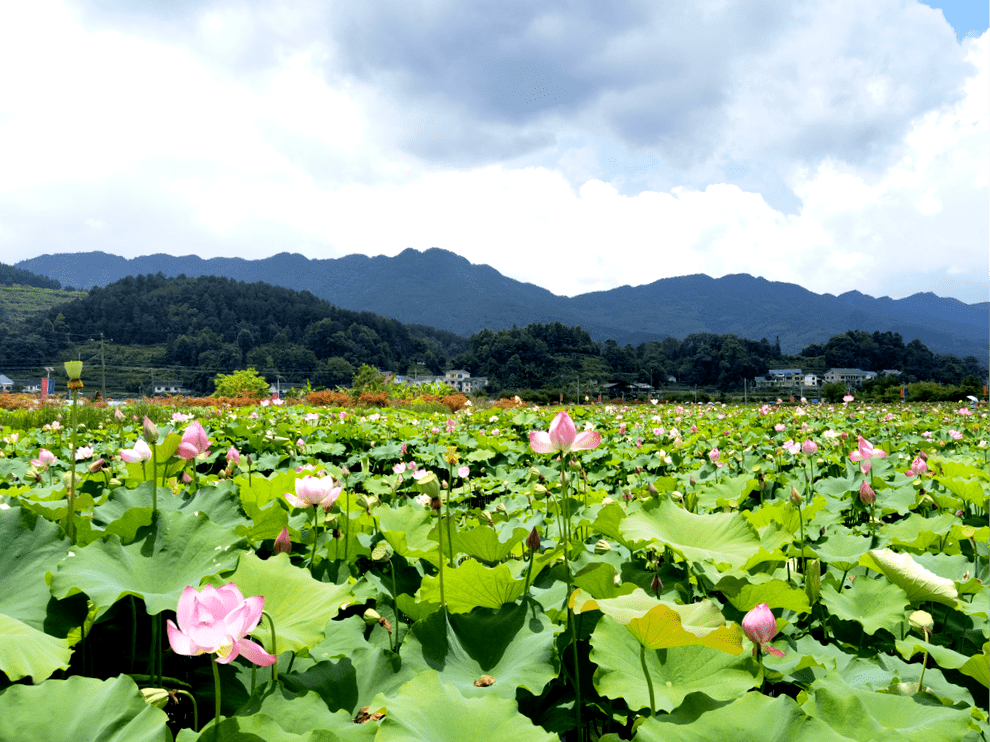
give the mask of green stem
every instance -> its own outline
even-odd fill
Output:
[[[441,608],[446,612],[446,606],[444,586],[444,575],[443,570],[444,566],[443,529],[442,524],[438,523],[439,553],[438,564],[441,601]]]
[[[650,701],[650,712],[651,716],[655,716],[656,711],[654,689],[651,676],[647,666],[645,653],[646,647],[641,644],[640,658],[643,671],[646,679]]]
[[[190,692],[180,689],[176,689],[172,691],[178,695],[183,695],[189,698],[192,703],[194,716],[193,723],[193,728],[198,730],[198,705],[194,696]]]
[[[273,618],[267,611],[262,611],[262,616],[267,618],[270,626],[272,647],[271,653],[277,657],[278,656],[276,635]],[[278,680],[277,667],[277,659],[276,661],[272,666],[273,680],[276,684]]]
[[[451,527],[451,521],[449,513],[449,502],[453,477],[453,472],[452,467],[448,467],[448,485],[446,493],[444,505],[447,534],[449,566],[452,570],[454,567],[454,557],[452,544]]]
[[[68,495],[68,502],[67,525],[66,531],[71,544],[75,542],[74,508],[75,504],[76,480],[76,454],[78,439],[77,419],[78,399],[78,389],[73,389],[72,394],[73,402],[71,416],[72,433],[71,454],[72,463],[70,485]]]
[[[350,499],[349,492],[345,491],[343,494],[346,499],[346,504],[345,527],[344,532],[345,546],[344,559],[347,563],[349,555],[349,536],[350,514]]]
[[[533,564],[535,554],[535,550],[531,549],[524,590],[524,595],[528,595],[530,586]]]
[[[805,540],[803,522],[803,515],[801,506],[798,506],[799,522],[800,526],[801,548],[801,553],[802,577],[806,576],[807,574],[806,562],[804,553]]]
[[[399,635],[400,615],[397,603],[397,588],[395,570],[395,566],[390,560],[389,564],[391,573],[393,592],[393,604],[395,617],[394,638],[394,643],[395,647],[393,651],[397,652],[399,645]]]
[[[214,679],[215,703],[214,729],[218,726],[221,714],[221,696],[220,677],[215,654],[211,654],[211,662]]]
[[[317,547],[318,533],[317,529],[318,509],[319,505],[313,505],[313,544],[309,566],[311,573],[315,563],[315,556]]]
[[[157,480],[157,442],[153,442],[150,444],[152,452],[152,460],[153,464],[152,469],[151,482],[153,486],[153,517],[157,515],[157,489],[158,485]]]
[[[569,561],[569,550],[570,530],[568,497],[569,493],[568,480],[566,476],[566,457],[561,453],[561,472],[560,476],[562,488],[561,500],[562,520],[564,528],[564,562],[567,585],[567,591],[565,597],[565,606],[567,606],[572,637],[572,653],[574,664],[575,687],[576,701],[575,705],[577,728],[578,742],[584,739],[582,719],[582,702],[578,646],[578,637],[576,625],[576,616],[573,610],[569,605],[572,588],[572,578]]]

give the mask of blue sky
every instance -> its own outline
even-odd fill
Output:
[[[100,250],[130,257],[156,252],[258,258],[289,250],[315,258],[441,247],[566,296],[691,273],[749,273],[834,294],[851,290],[898,298],[925,290],[971,302],[988,301],[990,222],[987,3],[902,0],[712,0],[633,0],[605,4],[588,0],[505,0],[408,0],[402,3],[241,0],[182,0],[120,3],[109,0],[37,0],[0,6],[0,254],[7,263],[46,253]]]

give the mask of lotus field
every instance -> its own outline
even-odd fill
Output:
[[[852,400],[840,405],[680,406],[657,404],[540,409],[510,404],[444,414],[388,408],[348,409],[271,404],[233,409],[65,408],[47,424],[17,425],[40,412],[6,413],[0,457],[0,740],[181,740],[505,742],[600,740],[857,740],[988,740],[988,408],[868,405]]]

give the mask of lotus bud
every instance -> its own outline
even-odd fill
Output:
[[[145,415],[143,423],[143,437],[146,442],[153,445],[157,443],[158,437],[158,430],[156,425]]]
[[[653,485],[655,484],[652,483],[648,484],[648,489],[649,493],[653,496],[655,496],[659,494],[658,489]]]
[[[654,592],[657,597],[663,589],[663,583],[658,572],[657,574],[656,572],[651,583],[651,588]]]
[[[90,473],[97,473],[103,469],[105,462],[104,458],[99,458],[91,463],[88,468]]]
[[[683,499],[683,494],[676,490],[670,492],[670,497],[672,501],[678,502],[682,502],[684,498]]]
[[[541,538],[538,529],[534,526],[526,538],[526,547],[532,552],[538,551],[541,547]]]
[[[241,465],[241,457],[239,452],[232,444],[226,453],[226,459],[230,464],[235,465]]]
[[[876,500],[875,492],[865,479],[860,486],[859,495],[860,501],[865,505],[873,505]]]
[[[926,640],[931,634],[934,627],[934,621],[932,615],[925,611],[919,610],[911,613],[909,617],[909,623],[911,627],[924,633]]]
[[[482,510],[480,513],[482,519],[489,525],[493,524],[492,514],[486,510]]]
[[[692,487],[696,485],[696,481],[693,475],[689,477],[689,482]]]
[[[341,468],[341,477],[347,477],[350,473],[349,469],[345,466]]]
[[[274,541],[274,554],[290,553],[291,549],[291,541],[287,527],[283,527],[283,528]]]
[[[505,504],[500,502],[496,507],[496,511],[504,515],[507,515],[507,509],[505,505]]]
[[[538,469],[534,466],[529,468],[529,475],[534,478],[538,478],[542,476]]]
[[[122,423],[125,419],[124,415],[118,407],[114,411],[114,418],[117,423]]]
[[[800,507],[803,501],[803,499],[801,495],[796,488],[792,485],[790,493],[790,501],[794,506]]]

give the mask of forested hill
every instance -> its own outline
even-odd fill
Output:
[[[0,285],[5,286],[11,286],[16,284],[40,288],[51,289],[60,289],[62,287],[59,281],[11,266],[0,263]]]
[[[454,334],[425,327],[413,327],[369,313],[341,309],[304,291],[296,291],[261,283],[249,284],[219,277],[171,278],[156,276],[128,277],[102,288],[93,288],[86,297],[51,309],[42,325],[42,333],[54,346],[64,346],[66,337],[98,337],[102,334],[117,344],[139,345],[166,344],[165,363],[179,366],[200,367],[212,373],[225,372],[250,364],[259,368],[275,367],[322,385],[347,383],[359,365],[365,363],[383,368],[404,368],[415,360],[439,374],[448,358],[467,349],[469,341]],[[64,349],[52,346],[48,352]]]

